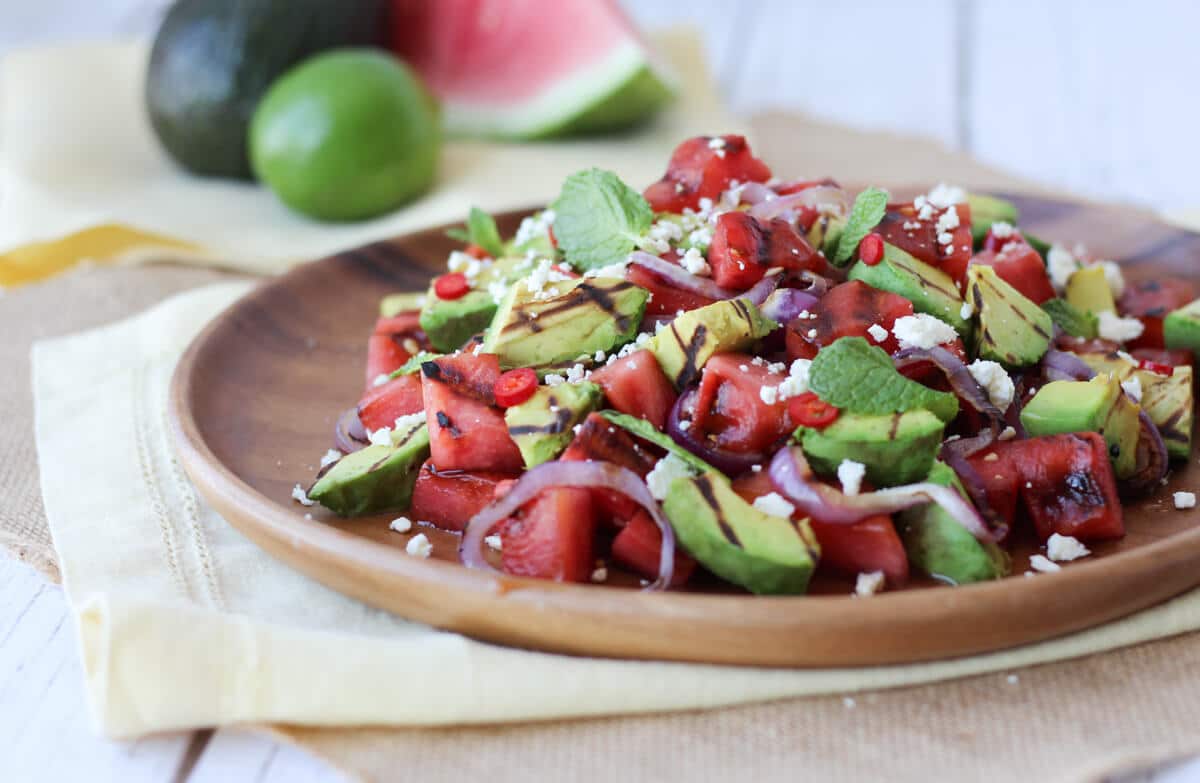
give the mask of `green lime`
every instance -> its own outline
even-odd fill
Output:
[[[273,190],[283,202],[298,211],[322,220],[353,220],[369,218],[391,210],[426,191],[433,182],[441,139],[437,106],[417,77],[401,61],[377,49],[341,49],[319,55],[289,70],[272,85],[254,113],[249,132],[250,159],[256,176]]]

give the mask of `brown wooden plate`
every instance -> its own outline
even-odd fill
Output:
[[[712,585],[689,592],[645,593],[618,573],[605,585],[568,585],[498,576],[467,569],[457,563],[457,535],[424,528],[434,545],[434,557],[426,561],[404,553],[407,536],[388,530],[391,514],[343,520],[291,500],[292,486],[310,483],[321,455],[330,447],[334,418],[361,394],[366,341],[382,294],[422,288],[455,246],[438,227],[311,262],[262,285],[224,312],[199,335],[178,365],[171,392],[173,433],[182,463],[203,496],[235,527],[279,559],[335,589],[402,616],[494,642],[575,654],[777,666],[869,665],[946,658],[1015,646],[1087,628],[1145,608],[1200,584],[1200,510],[1176,511],[1171,501],[1172,490],[1200,490],[1200,471],[1193,462],[1175,464],[1167,485],[1155,497],[1125,506],[1128,534],[1123,540],[1094,547],[1095,556],[1066,565],[1060,573],[1023,578],[1033,544],[1017,547],[1012,578],[955,588],[922,586],[862,599],[850,597],[851,583],[827,576],[814,580],[813,594],[800,597],[757,597]],[[1176,275],[1200,280],[1200,236],[1173,229],[1129,209],[1009,195],[1021,208],[1022,226],[1047,239],[1082,240],[1107,257],[1124,259],[1129,280]],[[522,213],[501,216],[501,229],[512,232]]]

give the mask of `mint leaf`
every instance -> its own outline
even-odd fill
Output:
[[[832,263],[842,267],[848,263],[862,239],[874,229],[884,217],[889,196],[887,191],[872,187],[865,190],[857,196],[832,258]]]
[[[1095,339],[1098,335],[1098,317],[1090,312],[1081,310],[1062,298],[1054,298],[1043,303],[1041,307],[1051,318],[1054,324],[1071,336],[1089,339]]]
[[[819,351],[810,368],[809,387],[823,400],[847,412],[874,415],[887,414],[925,408],[947,423],[958,414],[958,402],[955,394],[933,390],[900,374],[887,353],[860,337],[843,337]]]
[[[647,441],[675,455],[694,469],[702,473],[715,472],[715,468],[679,445],[671,438],[646,420],[612,410],[601,410],[600,415],[636,437]]]
[[[653,221],[653,213],[647,201],[612,172],[592,168],[568,176],[557,200],[552,206],[555,212],[554,235],[569,264],[580,272],[623,261]]]
[[[494,218],[482,209],[473,206],[469,213],[465,231],[458,227],[453,227],[444,232],[448,237],[466,243],[477,245],[494,258],[501,258],[505,253],[506,249]]]

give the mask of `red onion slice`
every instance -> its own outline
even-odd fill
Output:
[[[790,288],[782,288],[776,290],[768,296],[761,306],[762,313],[767,317],[781,324],[788,324],[801,313],[815,306],[819,300],[816,296],[807,291]]]
[[[1049,381],[1065,380],[1070,381],[1084,381],[1089,380],[1095,376],[1095,371],[1073,353],[1050,348],[1042,358],[1042,371],[1045,378]]]
[[[1147,491],[1156,488],[1167,473],[1169,458],[1160,432],[1145,410],[1139,410],[1139,434],[1136,448],[1137,460],[1135,473],[1124,483],[1127,490],[1136,493]]]
[[[897,370],[919,362],[928,361],[935,365],[945,376],[956,394],[977,411],[993,422],[1003,421],[1004,413],[992,403],[988,393],[970,372],[965,363],[947,349],[939,345],[929,349],[915,348],[906,348],[899,351],[893,357]]]
[[[552,461],[537,466],[524,473],[504,497],[481,511],[469,520],[463,534],[460,546],[460,558],[467,567],[496,572],[483,555],[484,539],[496,524],[506,519],[544,490],[556,487],[569,487],[607,489],[623,494],[645,509],[662,533],[662,543],[658,577],[644,589],[651,590],[665,589],[671,582],[674,566],[675,538],[673,530],[643,480],[630,470],[607,462],[579,461]]]
[[[690,410],[697,393],[697,388],[691,388],[680,395],[669,414],[665,432],[680,446],[730,477],[735,477],[751,469],[753,465],[762,465],[766,460],[766,455],[758,452],[746,453],[735,452],[703,443],[692,432],[690,427],[686,428],[681,426],[684,410]]]
[[[822,297],[827,293],[829,289],[836,285],[835,281],[807,270],[802,270],[799,275],[800,279],[806,282],[807,286],[801,290],[815,297]]]
[[[796,210],[803,208],[814,208],[842,215],[846,214],[849,203],[845,193],[841,188],[825,185],[819,185],[791,194],[759,202],[750,208],[749,214],[761,223],[766,223],[777,217],[793,218]]]
[[[774,191],[762,183],[754,182],[748,182],[738,186],[740,202],[755,205],[778,197]]]
[[[715,300],[725,300],[737,298],[746,298],[756,305],[761,304],[778,285],[782,278],[781,274],[769,275],[745,292],[732,291],[722,288],[710,279],[694,275],[677,265],[644,251],[632,251],[628,258],[629,263],[636,263],[668,281],[676,287]]]
[[[738,297],[746,299],[756,306],[762,305],[769,295],[775,291],[783,277],[782,273],[775,274],[766,276],[743,294]]]
[[[874,514],[889,514],[926,503],[936,503],[977,538],[982,541],[995,541],[995,536],[987,527],[977,511],[952,488],[925,482],[889,488],[851,496],[816,480],[801,449],[793,446],[781,449],[772,460],[769,470],[769,476],[776,489],[804,513],[830,524],[852,524]]]
[[[359,418],[357,407],[352,407],[340,414],[335,424],[334,435],[334,445],[345,454],[349,454],[361,449],[369,443],[367,434]]]

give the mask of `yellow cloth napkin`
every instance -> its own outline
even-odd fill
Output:
[[[248,289],[246,282],[207,287],[167,300],[147,313],[97,330],[35,344],[33,354],[36,438],[44,499],[69,602],[76,613],[87,691],[99,729],[118,737],[170,729],[248,722],[277,722],[314,725],[424,725],[545,719],[556,717],[661,711],[918,683],[1078,656],[1200,628],[1200,590],[1094,630],[1011,651],[928,664],[868,668],[791,671],[569,657],[497,647],[401,620],[340,595],[277,563],[219,518],[194,492],[171,452],[165,412],[169,376],[182,350],[201,326]],[[294,465],[297,475],[308,475],[309,466]]]
[[[649,182],[661,175],[670,152],[681,138],[702,133],[739,131],[740,126],[723,109],[708,74],[698,36],[684,29],[656,34],[653,45],[671,67],[679,85],[679,100],[647,127],[625,135],[527,144],[456,140],[445,145],[437,183],[431,192],[412,204],[381,218],[354,224],[320,224],[286,210],[267,189],[248,183],[195,178],[175,167],[154,139],[143,109],[142,86],[148,47],[143,43],[87,45],[32,49],[7,55],[0,74],[0,286],[13,285],[53,273],[83,257],[95,260],[165,258],[211,263],[257,273],[277,273],[293,263],[426,226],[463,219],[472,204],[491,211],[549,201],[569,173],[600,162],[631,182]],[[47,243],[6,253],[30,242]]]

